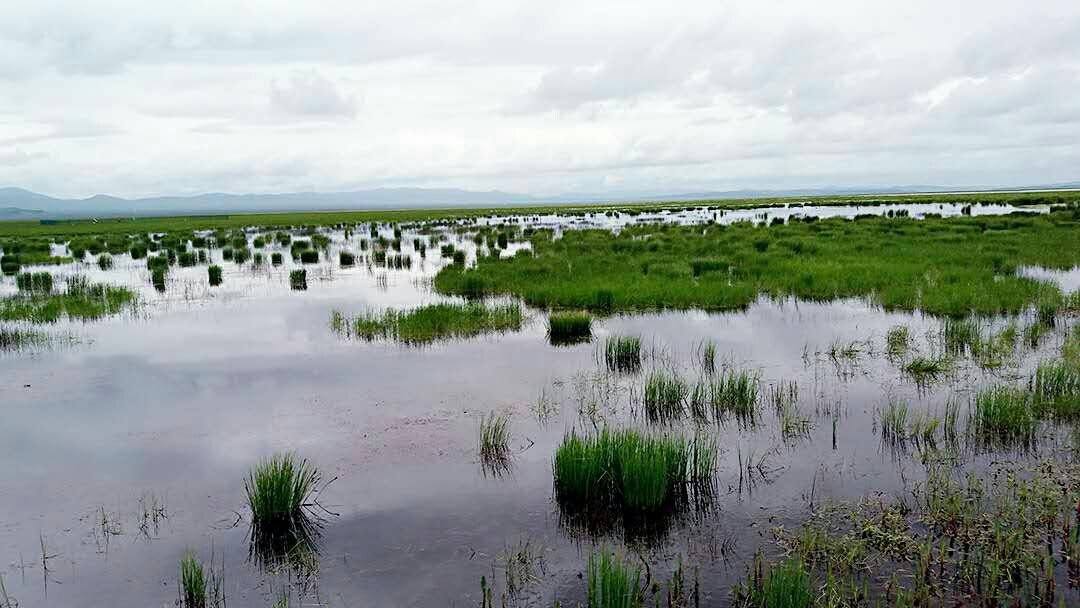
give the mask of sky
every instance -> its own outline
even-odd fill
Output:
[[[438,2],[279,0],[3,0],[0,4],[0,186],[17,186],[56,196],[81,197],[101,193],[130,197],[217,192],[339,191],[377,187],[454,187],[548,195],[572,192],[685,192],[826,187],[1027,185],[1080,180],[1080,3],[1075,0],[742,1],[738,2],[442,0]]]

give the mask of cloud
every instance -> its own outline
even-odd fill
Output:
[[[270,99],[273,106],[286,113],[302,116],[327,117],[354,117],[357,111],[356,97],[342,92],[335,84],[314,70],[294,72],[287,80],[280,82],[276,80],[272,83]]]
[[[351,187],[409,184],[550,193],[580,189],[679,190],[806,185],[1038,183],[1076,179],[1080,153],[1080,102],[1068,94],[1080,87],[1080,5],[1071,0],[1043,0],[1022,12],[1009,0],[912,0],[902,3],[687,0],[681,3],[553,0],[540,5],[523,0],[368,3],[332,0],[315,3],[268,0],[256,12],[243,0],[198,0],[181,4],[138,0],[100,0],[88,11],[83,0],[5,0],[0,12],[0,182],[72,197],[104,192],[130,196],[206,191],[340,190]]]

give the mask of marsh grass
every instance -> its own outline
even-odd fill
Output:
[[[592,337],[592,316],[585,312],[552,312],[548,318],[548,337],[551,345],[571,345],[590,341]]]
[[[651,373],[645,381],[642,405],[647,418],[651,421],[665,423],[679,420],[684,416],[686,409],[686,400],[690,393],[687,383],[675,373],[663,370],[658,370]]]
[[[981,329],[976,321],[972,319],[961,319],[947,318],[943,321],[940,331],[940,338],[946,352],[955,355],[965,355],[981,338]]]
[[[794,381],[780,381],[774,387],[770,387],[768,399],[775,413],[778,423],[781,436],[785,441],[791,441],[805,437],[809,434],[811,426],[810,418],[804,414],[800,408],[800,401],[798,384]],[[834,416],[834,432],[836,419]]]
[[[503,470],[508,466],[511,455],[509,443],[510,439],[509,426],[509,416],[504,413],[489,412],[489,414],[481,417],[479,423],[479,431],[478,450],[482,464],[488,469],[495,471]]]
[[[119,313],[135,304],[137,300],[135,292],[127,288],[100,283],[90,283],[83,274],[67,278],[65,292],[59,293],[21,295],[0,299],[0,320],[17,321],[28,321],[32,323],[53,323],[65,316],[72,319],[87,321],[94,320]]]
[[[283,261],[283,254],[280,252],[271,252],[271,262],[272,266],[278,266],[282,265]]]
[[[574,513],[591,511],[595,514],[646,513],[666,512],[687,507],[690,497],[710,495],[718,448],[715,441],[699,435],[691,441],[675,435],[645,433],[631,429],[611,430],[606,428],[592,435],[580,435],[573,431],[566,435],[556,451],[553,465],[557,500],[565,512]]]
[[[50,343],[52,339],[50,335],[43,332],[17,327],[13,327],[9,328],[0,326],[0,352],[16,352],[35,347],[46,345]]]
[[[916,356],[906,363],[902,368],[902,372],[913,379],[917,384],[925,385],[937,380],[950,372],[953,366],[953,362],[951,358],[946,356],[928,357],[920,356]]]
[[[716,371],[717,347],[716,343],[710,339],[706,339],[701,343],[700,350],[700,360],[702,369],[705,373],[710,374]]]
[[[355,263],[355,255],[348,251],[343,250],[339,252],[339,262],[340,266],[345,267],[353,266]]]
[[[440,293],[461,294],[466,274],[480,277],[490,292],[515,295],[536,306],[610,311],[676,308],[743,309],[762,296],[820,301],[859,296],[890,310],[920,310],[930,314],[959,318],[972,314],[1022,313],[1037,301],[1052,301],[1059,288],[1048,283],[997,271],[1003,267],[1025,264],[1067,269],[1080,263],[1080,252],[1072,245],[1080,240],[1080,225],[1059,211],[1043,217],[1019,216],[908,219],[896,218],[825,219],[812,222],[792,222],[763,230],[749,222],[720,226],[676,226],[647,222],[619,230],[568,230],[558,239],[532,238],[533,255],[504,259],[486,255],[470,270],[453,266],[441,269],[434,282]],[[658,267],[679,272],[642,271]],[[706,253],[709,264],[699,263]]]
[[[642,608],[644,601],[641,586],[641,566],[632,566],[603,546],[599,551],[593,551],[589,557],[587,569],[587,608]]]
[[[984,389],[976,393],[971,403],[968,428],[980,444],[987,446],[995,446],[1029,448],[1034,444],[1038,425],[1033,394],[1020,388],[1004,386],[997,386]]]
[[[1080,412],[1080,365],[1067,359],[1040,361],[1030,380],[1029,384],[1034,394],[1034,398],[1040,409],[1060,419],[1072,418]]]
[[[208,266],[208,281],[210,286],[218,286],[222,284],[223,280],[223,270],[221,266],[215,265]]]
[[[480,303],[436,304],[405,311],[386,310],[382,313],[364,313],[351,318],[336,312],[331,315],[331,327],[346,337],[364,340],[393,339],[408,344],[425,344],[440,340],[474,337],[486,333],[500,333],[520,330],[524,320],[521,306],[514,304],[488,306]]]
[[[910,329],[906,326],[901,325],[890,328],[886,335],[886,351],[889,356],[894,357],[899,357],[905,354],[909,349],[911,340]]]
[[[98,256],[97,263],[101,270],[108,270],[113,267],[114,263],[112,256],[107,253],[104,253]]]
[[[306,290],[308,286],[307,281],[307,273],[306,269],[298,269],[290,271],[289,278],[289,282],[291,290],[297,290],[301,291]]]
[[[722,422],[733,416],[740,426],[749,428],[755,426],[760,418],[760,374],[756,371],[731,368],[725,368],[721,373],[708,380],[708,399],[715,421]]]
[[[776,564],[766,564],[760,550],[756,555],[751,571],[744,583],[736,586],[733,592],[735,605],[751,608],[809,608],[815,604],[815,591],[811,575],[798,557],[789,557]]]
[[[626,373],[632,373],[638,371],[641,366],[641,339],[637,336],[608,336],[605,341],[604,354],[604,360],[608,370]]]
[[[318,504],[314,497],[322,476],[312,464],[292,453],[282,453],[266,458],[252,468],[244,482],[244,488],[251,517],[249,556],[256,564],[266,567],[303,560],[313,553],[319,530],[319,521],[315,510]]]
[[[180,561],[179,587],[179,597],[177,601],[178,608],[224,608],[225,604],[224,583],[224,571],[223,560],[220,570],[215,569],[213,554],[207,568],[196,556],[193,552],[188,551]]]
[[[51,273],[44,271],[40,272],[26,273],[21,273],[16,276],[16,286],[20,291],[35,294],[48,294],[52,291],[53,285],[53,278]]]

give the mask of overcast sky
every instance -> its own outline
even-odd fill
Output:
[[[101,192],[129,196],[208,192],[330,191],[383,186],[444,186],[534,193],[663,191],[917,184],[964,185],[1031,184],[1080,179],[1080,0],[742,1],[738,2],[445,0],[427,3],[402,1],[230,0],[1,0],[0,5],[0,186],[15,185],[58,196],[85,196]]]

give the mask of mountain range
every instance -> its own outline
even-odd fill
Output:
[[[298,211],[321,211],[408,208],[456,208],[518,206],[553,204],[755,198],[769,197],[954,192],[959,190],[926,184],[877,188],[831,188],[772,190],[742,190],[669,193],[651,192],[570,193],[552,196],[539,196],[499,191],[475,191],[447,188],[383,188],[338,192],[302,192],[267,194],[243,194],[209,193],[191,196],[166,196],[130,199],[100,194],[84,199],[56,198],[16,187],[0,188],[0,220],[22,220],[76,218]],[[1080,184],[1076,182],[1016,188],[970,188],[961,191],[1078,189]]]

